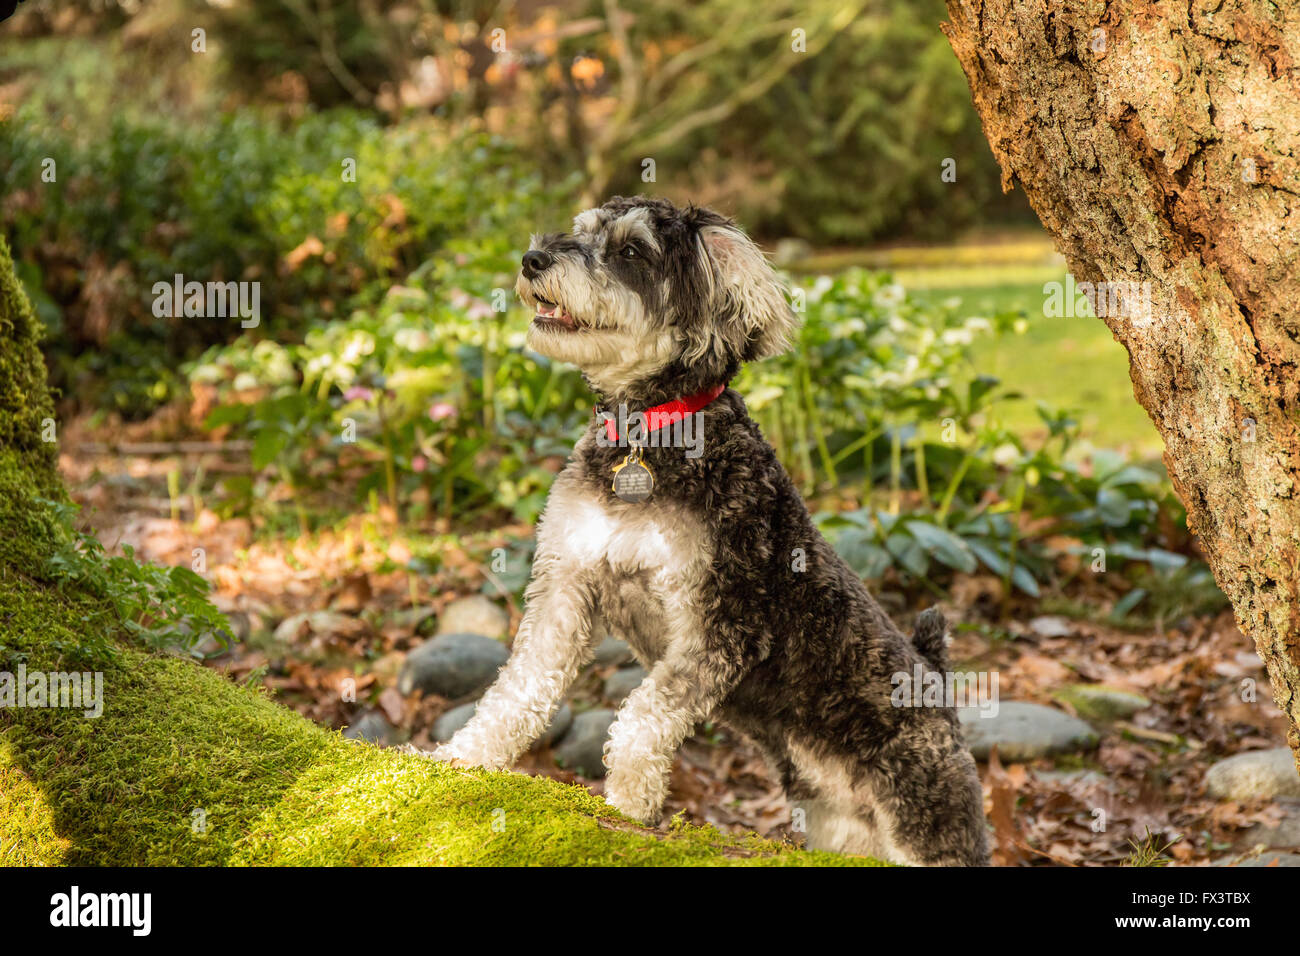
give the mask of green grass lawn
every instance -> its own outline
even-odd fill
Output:
[[[1043,315],[1043,283],[1065,280],[1065,268],[1058,262],[1050,262],[1050,248],[1046,263],[932,266],[928,263],[894,268],[895,277],[920,300],[935,302],[959,298],[963,314],[982,315],[1008,309],[1023,310],[1028,324],[1025,333],[978,340],[973,349],[975,362],[982,372],[999,377],[1007,388],[1023,393],[1026,398],[1003,405],[1004,425],[1031,435],[1045,433],[1035,409],[1037,401],[1075,410],[1085,438],[1094,445],[1127,450],[1141,457],[1158,457],[1164,448],[1157,432],[1133,395],[1126,352],[1102,321],[1092,318],[1051,318]],[[972,250],[964,246],[954,261],[969,261]]]

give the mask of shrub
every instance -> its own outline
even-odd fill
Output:
[[[178,382],[171,369],[206,345],[232,340],[240,331],[238,319],[182,319],[154,316],[152,285],[181,273],[187,281],[259,281],[263,332],[292,340],[312,318],[344,312],[349,302],[375,302],[385,290],[454,238],[519,230],[519,222],[534,221],[556,198],[511,145],[482,132],[430,122],[387,128],[357,112],[341,111],[309,116],[284,126],[253,111],[236,111],[199,126],[156,119],[112,120],[103,137],[88,138],[20,110],[17,118],[0,126],[0,182],[5,220],[41,316],[53,333],[48,348],[55,383],[85,400],[108,399],[120,412],[144,413],[173,393]],[[42,182],[42,160],[57,156],[57,182]],[[104,389],[97,397],[84,378]]]

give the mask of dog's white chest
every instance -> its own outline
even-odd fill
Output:
[[[700,523],[682,509],[661,503],[647,502],[636,504],[603,501],[592,497],[581,483],[556,480],[539,534],[539,546],[554,554],[562,564],[572,564],[584,569],[599,570],[606,567],[618,573],[651,572],[653,577],[663,580],[688,578],[707,564],[711,549]]]

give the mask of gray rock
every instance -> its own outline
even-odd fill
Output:
[[[394,744],[397,739],[397,731],[388,721],[383,714],[377,711],[368,711],[363,714],[351,725],[343,730],[343,736],[348,739],[365,741],[380,746],[388,746]]]
[[[598,646],[595,652],[595,664],[599,666],[620,665],[633,662],[635,658],[630,646],[625,642],[611,635],[606,637]]]
[[[1239,841],[1239,846],[1246,847],[1263,846],[1270,849],[1285,848],[1300,848],[1300,800],[1292,798],[1279,798],[1276,802],[1287,814],[1276,824],[1258,824],[1246,830]]]
[[[573,724],[574,716],[570,705],[566,703],[559,708],[547,729],[533,746],[537,748],[550,747],[563,738]]]
[[[647,675],[647,671],[638,664],[620,668],[606,679],[603,689],[603,694],[606,699],[617,702],[621,701],[640,685]]]
[[[1300,854],[1276,852],[1272,851],[1248,858],[1234,857],[1216,861],[1212,865],[1218,867],[1244,867],[1248,868],[1267,867],[1300,867]]]
[[[470,702],[451,709],[445,712],[435,721],[431,733],[434,739],[440,743],[445,743],[471,719],[476,710],[477,702]],[[537,748],[552,746],[554,742],[562,737],[572,724],[573,714],[569,705],[565,703],[560,707],[548,728],[533,746]]]
[[[1086,719],[1107,721],[1127,719],[1139,711],[1151,706],[1151,702],[1140,694],[1098,684],[1073,684],[1056,691],[1055,697],[1072,705],[1080,716]]]
[[[1103,774],[1093,770],[1053,770],[1046,770],[1034,771],[1036,777],[1041,780],[1059,783],[1066,787],[1075,787],[1083,789],[1089,789],[1106,785],[1107,779]]]
[[[1282,747],[1239,754],[1216,763],[1206,773],[1207,792],[1211,797],[1221,800],[1245,801],[1253,798],[1300,797],[1300,776],[1289,748]]]
[[[477,707],[477,702],[471,702],[450,709],[439,716],[434,723],[431,733],[432,737],[440,743],[445,743],[471,719]]]
[[[615,711],[607,709],[595,709],[576,715],[568,731],[554,753],[558,763],[563,767],[586,777],[595,778],[604,777],[603,749],[616,715]]]
[[[1044,637],[1063,637],[1071,635],[1074,630],[1066,618],[1058,616],[1038,616],[1029,621],[1029,627],[1036,635]]]
[[[440,635],[422,644],[407,656],[397,686],[400,693],[408,695],[418,690],[454,700],[476,694],[489,686],[510,654],[502,642],[481,635],[469,633],[449,633]]]
[[[438,634],[468,633],[477,634],[500,640],[508,637],[509,617],[505,610],[483,595],[473,595],[453,600],[443,612],[438,621]]]
[[[969,748],[978,760],[987,760],[992,745],[997,744],[1000,760],[1016,762],[1029,761],[1056,754],[1075,752],[1096,747],[1099,736],[1087,723],[1052,708],[1025,702],[1010,701],[1001,703],[995,716],[983,716],[980,708],[960,708],[957,713]]]

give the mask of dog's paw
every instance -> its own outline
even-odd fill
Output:
[[[446,764],[452,767],[465,767],[476,766],[457,750],[450,748],[448,744],[443,744],[425,755],[433,761]]]
[[[652,796],[644,794],[635,794],[608,782],[605,791],[605,802],[630,818],[646,826],[657,826],[662,816],[662,800],[656,801]]]

